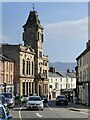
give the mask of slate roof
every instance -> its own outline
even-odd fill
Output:
[[[0,60],[6,60],[4,61],[14,62],[14,61],[5,56],[1,54],[0,55]]]
[[[59,77],[59,78],[63,76],[56,73],[49,72],[49,77]]]

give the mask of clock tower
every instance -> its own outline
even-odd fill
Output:
[[[43,35],[43,28],[40,23],[40,21],[38,17],[38,13],[37,12],[33,10],[34,11],[30,11],[29,16],[27,20],[25,25],[23,26],[24,30],[23,37],[24,45],[27,46],[33,46],[31,47],[35,50],[36,54],[38,52],[38,48],[41,49],[42,52]]]
[[[35,92],[39,95],[44,94],[48,94],[48,80],[47,81],[48,75],[48,57],[44,55],[43,54],[43,50],[42,46],[43,42],[43,28],[40,22],[38,15],[38,14],[33,8],[33,11],[30,11],[28,18],[24,26],[22,27],[24,28],[23,37],[24,45],[26,46],[30,46],[34,49],[35,53],[35,55],[34,59],[35,57],[34,61],[35,59],[34,63],[35,73],[34,71],[35,77]],[[44,85],[45,83],[45,87]],[[45,90],[46,88],[47,90]]]

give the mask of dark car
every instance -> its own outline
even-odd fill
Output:
[[[12,115],[9,114],[9,111],[6,110],[5,107],[2,105],[2,103],[0,103],[0,120],[8,120],[12,118]],[[0,101],[1,102],[1,101]]]
[[[48,98],[47,95],[42,95],[40,96],[44,103],[47,103],[48,102]]]
[[[4,95],[0,95],[0,100],[4,106],[5,107],[7,107],[7,103],[5,98]]]
[[[11,94],[13,93],[2,93],[2,96],[3,94],[5,98],[7,103],[7,106],[13,108],[15,105],[15,97]]]
[[[67,106],[68,105],[68,101],[66,96],[64,95],[59,95],[58,97],[57,95],[56,101],[56,105],[66,105]]]

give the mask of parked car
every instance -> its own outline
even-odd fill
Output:
[[[20,101],[22,102],[26,102],[29,96],[30,95],[23,95],[21,96],[20,97]]]
[[[66,96],[64,95],[59,95],[58,97],[57,95],[56,101],[56,105],[66,105],[67,106],[68,105],[68,101]]]
[[[15,107],[15,97],[11,94],[13,93],[2,93],[2,96],[3,94],[5,98],[7,103],[7,106],[12,108]]]
[[[8,112],[7,111],[3,105],[4,104],[0,103],[0,120],[8,120],[12,118],[12,115],[8,114],[10,113]]]
[[[44,103],[47,103],[48,102],[48,98],[47,95],[42,95],[40,96]]]
[[[29,96],[29,97],[26,104],[26,109],[36,109],[43,110],[43,101],[40,96]]]
[[[4,95],[0,95],[0,100],[2,104],[3,104],[6,109],[7,107],[7,103],[5,98]]]

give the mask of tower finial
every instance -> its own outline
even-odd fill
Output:
[[[34,7],[35,9],[34,4],[32,4],[33,8],[33,12],[34,11]]]

